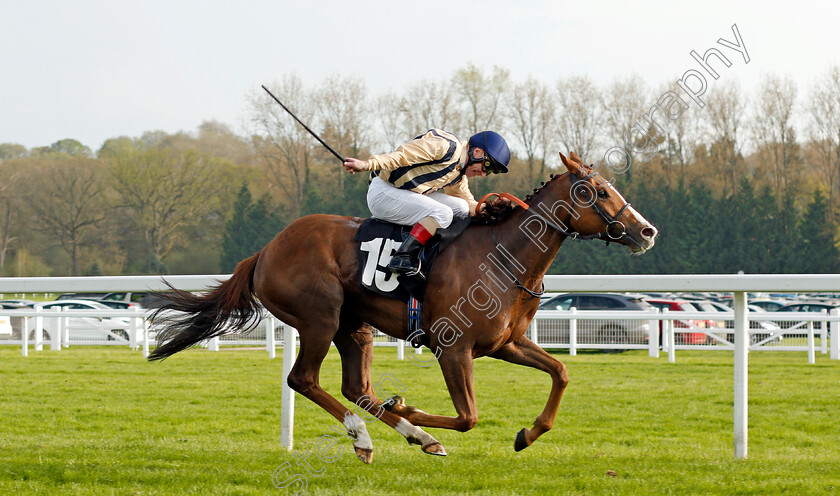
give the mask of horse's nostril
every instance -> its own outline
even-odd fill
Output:
[[[656,231],[654,228],[650,227],[646,227],[641,231],[642,235],[646,238],[652,238],[656,235]]]

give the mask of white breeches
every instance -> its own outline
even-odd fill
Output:
[[[455,218],[466,218],[469,214],[469,204],[464,199],[448,195],[439,191],[424,195],[411,191],[398,189],[390,183],[379,178],[375,177],[370,184],[367,194],[367,203],[373,217],[382,220],[402,225],[413,225],[426,217],[433,217],[443,229],[448,227]]]

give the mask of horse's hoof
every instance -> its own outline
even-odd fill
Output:
[[[524,428],[518,432],[516,436],[515,441],[514,447],[516,452],[518,452],[528,447],[529,445],[527,442],[525,434],[525,430]]]
[[[446,456],[447,454],[443,446],[439,442],[435,442],[425,446],[421,447],[422,451],[426,453],[431,455],[442,456]]]
[[[373,449],[362,448],[354,446],[354,448],[356,455],[360,460],[366,464],[371,464],[373,457]]]
[[[384,402],[383,402],[382,406],[386,411],[393,412],[397,407],[401,407],[405,405],[405,401],[403,397],[397,395],[390,398]]]

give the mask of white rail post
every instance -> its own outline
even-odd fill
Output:
[[[397,341],[397,359],[400,360],[404,360],[405,358],[405,340],[399,339]]]
[[[143,339],[142,349],[143,357],[148,359],[149,353],[149,329],[148,322],[144,317],[142,320],[142,328],[141,326]]]
[[[43,351],[43,341],[44,343],[43,328],[41,327],[37,327],[32,330],[34,330],[35,342],[34,340],[35,347],[35,351]],[[25,323],[24,328],[29,333],[29,325],[31,321],[31,317],[25,317],[24,320]]]
[[[208,343],[208,351],[218,352],[219,350],[219,336],[215,336],[210,339]]]
[[[530,340],[534,343],[538,345],[538,330],[537,319],[532,319],[529,326],[530,338]]]
[[[660,320],[657,318],[649,321],[649,357],[659,357],[659,324]],[[652,313],[658,317],[659,312],[659,308],[653,308]]]
[[[138,348],[137,338],[138,324],[138,317],[129,317],[129,327],[128,332],[129,342],[129,346],[131,350],[137,350]]]
[[[749,335],[749,322],[746,293],[742,291],[734,292],[734,331],[735,335],[734,352],[734,451],[736,459],[746,459],[748,452],[748,357]]]
[[[36,327],[38,324],[38,319],[40,318],[42,327],[47,329],[50,331],[51,343],[51,350],[61,350],[62,345],[59,321],[60,320],[57,316],[55,317],[36,317]],[[60,308],[53,308],[53,312],[59,312]]]
[[[821,343],[820,347],[820,351],[823,355],[827,354],[827,346],[829,323],[824,320],[821,325],[820,334]],[[820,311],[822,314],[827,316],[828,312],[824,309]]]
[[[269,315],[267,319],[265,319],[266,335],[266,347],[269,354],[269,358],[272,359],[276,358],[276,349],[275,326],[275,320],[273,316]]]
[[[294,364],[296,347],[295,329],[284,324],[283,343],[283,355],[282,372],[283,382],[282,386],[281,413],[281,446],[289,450],[293,450],[294,408],[295,392],[290,387],[288,383],[288,378]]]
[[[675,342],[674,321],[669,318],[667,320],[663,320],[664,333],[667,337],[668,347],[668,359],[669,363],[675,363],[675,354],[676,350],[675,346]],[[662,309],[663,318],[669,317],[669,309]]]
[[[569,334],[570,356],[576,356],[577,352],[577,320],[575,316],[577,312],[576,307],[571,307],[570,310],[571,315],[569,319]]]
[[[830,324],[830,358],[835,360],[840,359],[840,322],[832,321]],[[834,316],[840,315],[840,309],[832,309],[830,313]]]
[[[807,340],[808,362],[810,364],[815,364],[815,349],[814,326],[814,321],[808,321],[807,326]]]
[[[69,347],[70,343],[69,330],[69,317],[61,317],[61,316],[57,318],[58,322],[59,332],[62,338],[62,346],[65,348]],[[58,311],[64,312],[63,307]]]
[[[29,335],[29,331],[27,323],[29,319],[26,319],[22,327],[21,332],[21,349],[22,357],[28,357]]]

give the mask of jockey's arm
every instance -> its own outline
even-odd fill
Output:
[[[469,184],[466,176],[462,176],[461,180],[455,184],[443,188],[443,192],[451,196],[457,197],[466,200],[469,206],[469,216],[476,216],[477,201],[469,188]]]
[[[394,170],[402,167],[439,160],[444,157],[449,150],[450,146],[450,142],[443,138],[432,135],[428,133],[420,138],[412,140],[398,147],[394,152],[376,155],[371,156],[367,161],[371,170],[381,170],[385,171]]]

